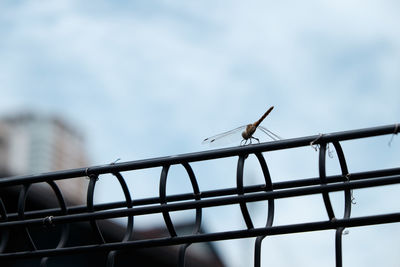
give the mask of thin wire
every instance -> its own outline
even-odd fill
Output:
[[[390,147],[395,135],[397,135],[399,131],[399,125],[398,122],[395,126],[395,128],[390,140],[388,143],[389,148]]]
[[[319,136],[314,140],[310,142],[310,146],[316,151],[318,150],[319,146],[317,143],[315,146],[315,142],[316,142],[324,135],[321,133],[319,133]]]
[[[119,160],[120,162],[121,158],[117,158],[116,160],[110,163],[110,165],[115,165]]]
[[[43,221],[43,226],[48,227],[50,226],[54,226],[53,220],[54,216],[48,216],[44,218]]]
[[[355,201],[355,198],[353,194],[353,189],[350,190],[351,198],[351,204],[355,205],[356,204],[358,203]],[[349,183],[350,179],[351,174],[349,173],[345,175],[345,177]]]
[[[327,150],[329,158],[333,158],[334,157],[333,152],[330,148],[329,143],[327,145]]]
[[[318,150],[320,146],[319,144],[315,144],[315,142],[316,142],[325,134],[319,133],[319,136],[314,140],[310,142],[310,146],[316,151],[318,151]],[[329,158],[333,158],[333,152],[330,148],[329,143],[327,145],[327,150]]]

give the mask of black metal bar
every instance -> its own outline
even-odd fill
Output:
[[[336,267],[342,267],[342,234],[345,228],[344,227],[340,227],[336,229],[335,240]],[[335,141],[333,143],[338,156],[339,161],[344,181],[344,182],[348,182],[349,181],[347,164],[345,158],[343,150],[339,142]],[[352,199],[351,198],[351,190],[345,188],[344,193],[344,200],[345,198],[344,205],[345,205],[343,218],[346,219],[346,218],[350,218]]]
[[[67,223],[95,219],[106,219],[129,216],[130,215],[136,216],[157,213],[177,211],[181,210],[211,207],[226,205],[238,204],[243,201],[250,202],[293,197],[304,195],[321,194],[319,193],[341,191],[347,189],[356,189],[379,186],[390,185],[400,183],[400,175],[387,177],[354,181],[343,183],[305,187],[305,188],[288,189],[284,190],[268,192],[262,192],[245,195],[242,195],[212,199],[199,200],[176,203],[158,205],[154,205],[147,207],[139,207],[121,210],[101,211],[91,213],[87,213],[59,216],[55,216],[52,223],[57,224]],[[14,226],[22,226],[38,224],[42,224],[42,219],[30,219],[28,220],[5,222],[0,223],[0,228]]]
[[[243,184],[243,178],[244,166],[245,158],[249,155],[240,155],[238,160],[237,169],[237,189],[239,197],[244,195]],[[239,203],[242,214],[242,216],[246,224],[248,229],[254,228],[250,215],[245,202],[243,200]]]
[[[207,242],[223,240],[255,237],[265,235],[278,235],[317,231],[335,229],[341,227],[347,228],[400,222],[400,213],[390,213],[390,214],[366,216],[343,219],[339,219],[328,221],[322,221],[296,224],[259,228],[231,231],[212,233],[164,238],[159,238],[148,240],[138,240],[134,241],[110,243],[97,245],[90,245],[75,247],[70,247],[55,249],[48,249],[0,254],[0,259],[8,259],[25,258],[49,256],[56,256],[81,253],[86,253],[98,251],[124,250],[129,249],[138,249],[163,246],[179,245],[181,244]]]
[[[170,166],[171,165],[165,165],[162,170],[161,173],[160,180],[159,193],[161,204],[164,205],[167,203],[165,199],[166,197],[166,185],[168,173]],[[162,211],[162,213],[164,220],[166,226],[171,237],[177,236],[177,234],[174,227],[170,216],[168,211]]]
[[[0,252],[1,254],[4,250],[6,246],[9,239],[9,230],[7,229],[3,229],[0,233],[1,237],[0,242]],[[6,210],[6,209],[2,200],[0,196],[0,221],[6,221],[8,220],[8,216]]]
[[[326,158],[326,150],[327,144],[323,142],[320,146],[319,161],[319,172],[320,176],[321,184],[326,185],[326,162],[325,164]],[[328,192],[323,192],[322,194],[325,206],[329,219],[331,219],[335,218],[334,212]]]
[[[98,179],[98,175],[90,175],[90,179],[87,191],[87,208],[88,212],[93,212],[94,194],[95,186]],[[96,242],[101,243],[106,243],[102,234],[95,219],[89,219],[89,222],[92,229],[96,237]]]
[[[269,171],[265,159],[262,154],[263,153],[256,153],[256,155],[258,159],[262,169],[264,178],[265,180],[265,189],[267,192],[273,190],[273,185]],[[264,235],[262,236],[258,236],[255,241],[254,254],[254,266],[257,267],[261,266],[261,250],[262,242],[266,236]],[[275,208],[274,198],[273,200],[268,200],[268,213],[267,218],[266,227],[271,227],[273,223]]]
[[[357,180],[390,176],[400,174],[400,168],[390,168],[388,169],[351,173],[348,179],[353,181]],[[287,189],[299,187],[316,185],[320,184],[319,178],[307,178],[302,179],[287,181],[273,183],[273,188],[277,190],[280,189]],[[207,198],[224,196],[235,195],[237,194],[237,188],[225,188],[227,189],[210,190],[201,192],[201,196],[203,199]],[[49,209],[34,211],[25,211],[25,218],[38,218],[50,215],[60,215],[61,213],[60,208]],[[126,201],[117,201],[119,202],[106,203],[94,205],[94,211],[114,209],[126,207]],[[138,206],[154,204],[159,204],[161,200],[157,197],[150,197],[152,198],[147,198],[132,200],[132,206]],[[172,195],[166,197],[167,202],[191,200],[195,199],[195,195],[192,193],[184,193],[186,194]],[[265,184],[258,184],[260,185],[244,186],[244,192],[246,193],[265,192]],[[68,207],[68,214],[75,214],[89,211],[88,210],[86,204],[81,206]],[[343,181],[343,175],[334,175],[332,176],[327,176],[326,179],[327,184],[329,184]],[[8,221],[17,220],[18,218],[18,214],[14,213],[10,213],[8,216]]]
[[[48,180],[57,180],[87,176],[91,174],[100,174],[120,172],[147,168],[160,167],[167,165],[180,164],[186,162],[193,162],[235,156],[241,154],[249,154],[253,153],[287,149],[297,147],[308,146],[313,140],[315,145],[323,142],[342,141],[376,136],[395,133],[399,129],[398,124],[382,126],[354,130],[330,133],[322,135],[316,135],[298,138],[287,139],[257,144],[205,151],[193,153],[149,159],[119,163],[115,163],[87,168],[82,168],[41,174],[22,176],[9,177],[0,179],[0,187],[7,186],[31,183],[44,182]]]

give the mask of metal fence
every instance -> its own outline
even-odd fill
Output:
[[[107,266],[113,266],[117,251],[164,246],[180,245],[179,256],[179,266],[185,266],[185,251],[191,243],[255,237],[254,258],[254,266],[260,266],[262,241],[266,236],[332,229],[336,229],[335,244],[336,266],[342,266],[342,233],[345,228],[389,223],[400,222],[400,212],[358,217],[351,217],[352,190],[400,183],[400,167],[354,173],[349,173],[345,157],[340,142],[344,141],[383,135],[393,135],[399,133],[399,124],[304,137],[195,153],[113,164],[48,173],[38,175],[0,178],[0,188],[18,185],[22,188],[19,193],[17,213],[8,214],[4,206],[5,199],[0,199],[0,260],[28,258],[42,258],[41,265],[45,267],[48,257],[100,251],[108,253]],[[280,182],[273,182],[263,152],[297,148],[311,145],[319,148],[319,177]],[[327,220],[274,226],[274,200],[308,195],[320,194],[327,214]],[[227,188],[217,190],[201,191],[190,163],[201,161],[208,161],[235,156],[238,160],[236,173],[237,187]],[[200,233],[203,208],[229,205],[239,205],[246,226],[244,229],[220,232]],[[124,172],[162,166],[159,183],[159,196],[145,199],[132,199],[124,177]],[[161,213],[170,236],[139,240],[132,240],[134,216]],[[25,211],[26,196],[31,184],[46,182],[52,189],[57,197],[60,208],[31,211]],[[122,188],[126,201],[94,205],[93,196],[97,179],[103,174],[113,174]],[[89,177],[86,205],[68,207],[61,191],[54,181],[84,176]],[[30,234],[29,228],[35,225],[61,225],[62,233],[56,247],[47,249],[39,249]],[[183,165],[193,189],[193,193],[166,195],[166,187],[169,168],[174,165]],[[68,227],[70,223],[88,221],[96,237],[96,244],[79,246],[65,246],[69,235]],[[97,220],[114,218],[127,217],[127,225],[125,235],[121,241],[110,243],[106,242],[97,224]],[[170,216],[170,211],[195,210],[195,220],[193,234],[178,235]],[[261,167],[265,183],[260,185],[244,186],[243,179],[244,165],[249,154],[255,155]],[[255,228],[246,203],[257,201],[268,201],[268,214],[265,227]],[[28,238],[31,249],[11,252],[7,251],[7,242],[14,237],[8,234],[10,227],[20,227]],[[331,176],[326,176],[326,161],[327,147],[330,143],[335,147],[342,174]],[[329,193],[339,191],[344,193],[344,216],[339,216],[334,213]]]

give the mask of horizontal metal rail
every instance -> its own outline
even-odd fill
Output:
[[[324,193],[342,191],[346,189],[357,189],[396,184],[400,183],[400,175],[376,179],[369,179],[335,184],[311,186],[307,187],[268,192],[261,192],[245,195],[241,195],[226,197],[219,197],[214,199],[197,200],[166,204],[154,205],[142,207],[120,209],[92,212],[83,212],[78,214],[66,215],[60,215],[52,219],[52,223],[56,225],[59,224],[87,221],[91,219],[99,220],[104,219],[109,219],[123,217],[130,215],[136,216],[154,214],[168,211],[169,212],[186,210],[198,208],[207,208],[221,206],[238,204],[242,202],[254,202],[268,200],[310,195]],[[0,223],[0,228],[16,226],[43,225],[43,218],[37,219],[27,219]]]
[[[400,175],[400,168],[390,168],[381,170],[362,172],[351,173],[350,181],[357,180],[382,177],[396,175]],[[300,179],[273,183],[274,190],[295,188],[307,186],[317,185],[321,184],[319,178],[314,178]],[[237,188],[227,188],[225,189],[202,191],[201,194],[202,199],[234,195],[238,193]],[[61,213],[60,208],[54,208],[50,209],[45,209],[37,211],[25,211],[25,219],[34,218],[40,218],[51,215],[60,215]],[[114,202],[98,204],[94,206],[94,211],[108,210],[122,208],[126,207],[126,201],[117,201],[119,202]],[[172,202],[190,200],[196,199],[193,193],[186,193],[184,194],[179,194],[167,196],[166,199],[168,202]],[[156,204],[160,203],[160,197],[150,197],[152,198],[147,198],[132,200],[132,206],[138,206]],[[245,187],[244,188],[245,193],[252,193],[265,191],[265,184],[259,184]],[[88,212],[86,205],[81,205],[79,206],[73,206],[68,209],[68,214],[74,214]],[[343,175],[333,175],[327,177],[327,184],[335,183],[343,181]],[[18,213],[12,213],[8,215],[9,221],[18,220]]]
[[[121,250],[132,249],[140,249],[153,247],[177,245],[193,243],[207,242],[234,239],[247,238],[268,235],[268,236],[277,235],[290,234],[302,232],[308,232],[326,230],[333,230],[342,227],[350,228],[351,227],[358,227],[362,226],[395,223],[400,221],[400,213],[390,213],[383,215],[377,215],[357,217],[346,219],[339,219],[328,221],[321,221],[278,226],[257,228],[246,230],[241,230],[202,234],[192,235],[188,235],[176,237],[155,238],[150,240],[142,240],[123,242],[116,242],[105,244],[99,244],[74,247],[51,249],[46,249],[31,251],[8,253],[0,254],[0,259],[12,259],[38,257],[51,256],[56,256],[99,251]]]
[[[45,182],[49,180],[59,180],[85,176],[92,174],[102,174],[135,170],[157,167],[161,167],[165,165],[169,165],[180,164],[186,162],[193,162],[209,160],[221,158],[231,157],[243,154],[253,154],[257,152],[263,152],[288,149],[299,147],[310,146],[310,142],[316,145],[323,143],[328,143],[334,141],[343,141],[371,137],[389,134],[397,134],[399,131],[399,124],[390,125],[340,132],[310,136],[298,138],[287,139],[257,144],[205,151],[150,159],[133,161],[129,162],[115,163],[85,168],[80,168],[72,170],[58,171],[49,173],[2,178],[0,181],[0,186],[21,185],[19,184]]]

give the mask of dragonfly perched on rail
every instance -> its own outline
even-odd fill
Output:
[[[273,109],[272,105],[262,116],[259,120],[251,124],[241,126],[232,130],[210,137],[203,140],[202,144],[213,144],[213,143],[223,139],[230,139],[233,137],[238,136],[241,131],[242,141],[241,139],[240,145],[246,145],[248,141],[251,145],[253,139],[260,143],[259,139],[253,136],[257,129],[259,129],[274,141],[283,139],[266,128],[260,125],[260,124],[269,114]]]

